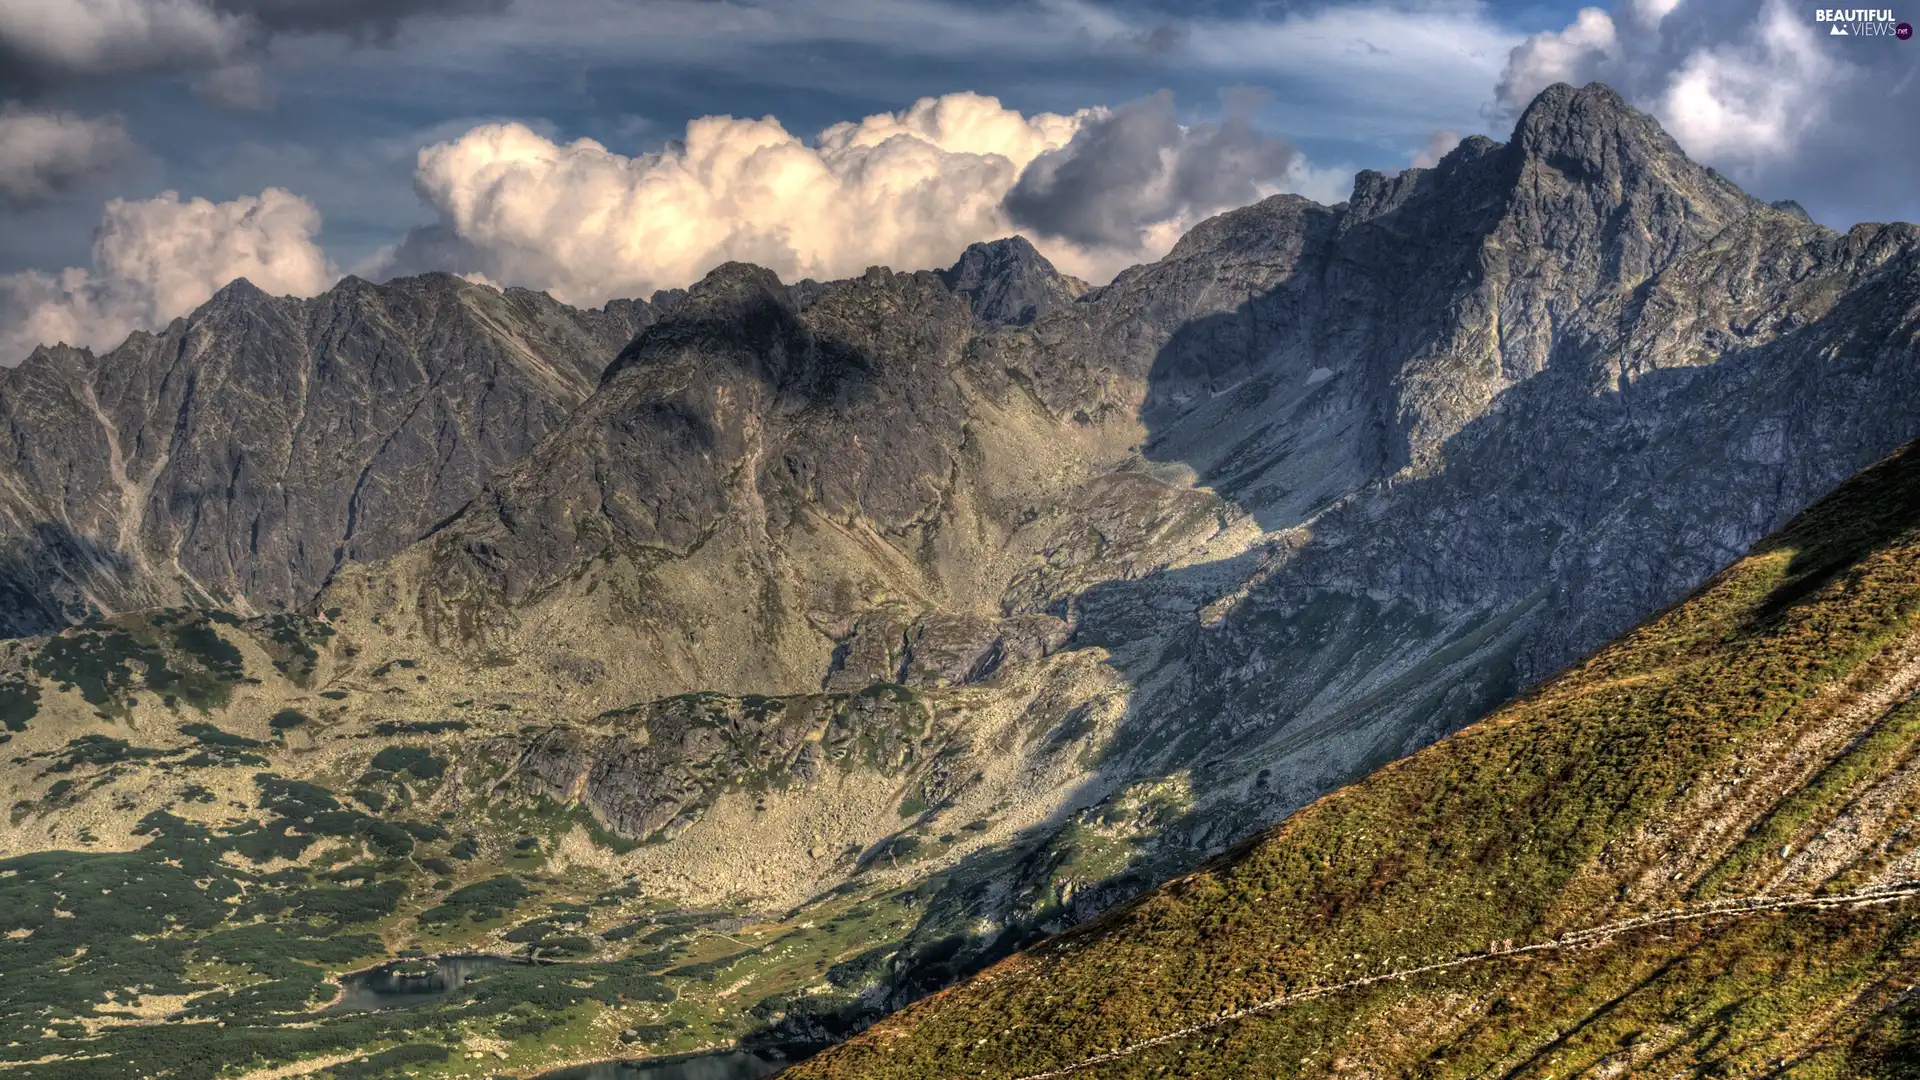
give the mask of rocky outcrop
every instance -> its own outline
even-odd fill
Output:
[[[471,504],[403,558],[344,572],[321,603],[354,613],[379,610],[461,656],[531,657],[562,635],[609,672],[608,703],[694,691],[788,694],[817,690],[860,618],[896,610],[906,622],[931,615],[1001,617],[999,594],[1051,528],[1071,514],[1060,497],[1127,433],[1061,422],[1025,392],[1019,374],[979,365],[970,346],[993,330],[935,273],[898,274],[876,268],[858,279],[790,290],[764,269],[731,263],[714,271],[613,361],[596,392],[534,451],[495,479]]]
[[[501,752],[517,755],[517,763],[500,782],[517,794],[584,806],[610,830],[627,837],[669,840],[686,830],[726,791],[758,793],[820,782],[827,770],[869,769],[883,776],[901,776],[923,762],[935,735],[931,710],[904,687],[881,687],[869,691],[784,698],[732,698],[708,694],[688,695],[652,702],[601,717],[590,727],[555,727],[530,738],[484,747],[477,760],[496,759]]]
[[[1088,288],[1084,282],[1061,274],[1023,237],[1016,236],[997,241],[971,244],[953,266],[938,275],[948,288],[967,297],[975,316],[983,322],[1009,326],[1025,326],[1041,316],[1070,304]]]

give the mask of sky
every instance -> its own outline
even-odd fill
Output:
[[[1618,0],[1609,6],[1508,0],[1196,0],[0,0],[0,365],[56,340],[102,349],[188,312],[236,276],[278,294],[315,295],[349,272],[373,279],[441,269],[586,305],[687,285],[727,258],[762,262],[789,280],[948,265],[968,243],[1022,232],[1064,270],[1100,284],[1125,266],[1159,257],[1197,220],[1281,191],[1337,203],[1357,170],[1426,166],[1466,134],[1504,139],[1525,102],[1551,82],[1605,81],[1661,120],[1689,153],[1766,199],[1794,198],[1829,227],[1920,217],[1920,41],[1896,39],[1889,20],[1836,36],[1816,5],[1776,0]],[[1881,12],[1920,23],[1920,0],[1875,0]]]

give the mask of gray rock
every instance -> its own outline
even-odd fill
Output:
[[[820,782],[826,768],[871,770],[882,776],[898,776],[920,762],[936,735],[930,710],[913,694],[895,688],[891,691],[741,699],[709,694],[684,695],[602,715],[592,727],[558,726],[522,740],[482,745],[473,757],[481,766],[504,757],[516,763],[499,783],[523,796],[544,797],[585,806],[608,827],[628,837],[672,839],[698,819],[720,794],[743,786],[756,789]]]
[[[967,297],[976,317],[984,322],[1019,327],[1072,301],[1087,290],[1085,283],[1061,274],[1024,237],[1016,236],[1000,240],[971,244],[953,266],[939,274],[949,288]]]
[[[605,362],[654,316],[648,305],[620,300],[601,311],[578,311],[526,290],[494,291],[442,273],[377,286],[351,277],[313,300],[269,297],[242,279],[158,334],[138,333],[104,356],[67,348],[39,350],[17,369],[0,371],[0,414],[10,436],[0,456],[0,587],[24,600],[0,615],[0,633],[35,633],[95,612],[178,600],[262,611],[304,604],[343,560],[389,557],[461,508],[493,472],[525,454],[591,391]]]

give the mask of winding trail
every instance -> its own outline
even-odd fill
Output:
[[[1218,1015],[1202,1022],[1162,1034],[1055,1069],[1019,1076],[1011,1080],[1053,1080],[1162,1046],[1253,1016],[1350,990],[1456,968],[1487,960],[1524,954],[1557,951],[1599,944],[1620,934],[1644,928],[1781,910],[1846,908],[1896,902],[1920,896],[1920,879],[1904,879],[1844,893],[1764,895],[1725,899],[1656,912],[1559,935],[1555,938],[1525,945],[1483,951],[1415,967],[1297,991]]]

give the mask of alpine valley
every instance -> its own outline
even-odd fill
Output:
[[[1690,161],[1656,123],[1598,84],[1544,90],[1503,143],[1468,138],[1431,169],[1359,173],[1344,204],[1280,195],[1200,223],[1166,257],[1096,288],[1060,274],[1020,237],[972,246],[950,269],[795,283],[731,262],[688,289],[586,310],[445,275],[342,283],[315,299],[274,298],[238,280],[190,316],[102,355],[55,346],[0,374],[0,776],[11,809],[0,832],[0,1067],[25,1078],[527,1077],[575,1063],[747,1046],[809,1059],[813,1077],[1907,1075],[1920,1058],[1917,649],[1920,439],[1920,229],[1901,223],[1831,231]],[[357,1008],[366,971],[436,986],[403,1008]],[[438,962],[479,953],[539,963]]]

